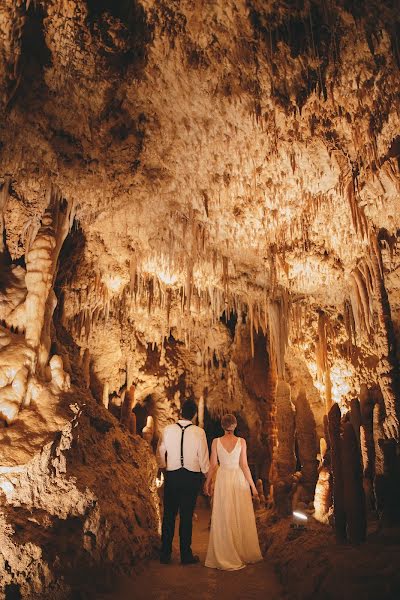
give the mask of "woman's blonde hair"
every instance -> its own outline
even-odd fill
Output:
[[[237,422],[236,417],[232,414],[226,414],[222,417],[221,421],[221,425],[224,430],[234,430],[237,426]]]

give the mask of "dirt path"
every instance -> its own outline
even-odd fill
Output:
[[[102,596],[105,600],[179,600],[187,598],[193,600],[284,600],[284,595],[271,565],[264,561],[255,565],[250,565],[240,571],[232,572],[225,572],[203,567],[207,548],[209,531],[208,532],[209,512],[206,508],[197,508],[197,519],[194,523],[192,548],[194,552],[200,556],[200,565],[181,566],[179,562],[178,544],[177,535],[175,535],[173,561],[170,565],[162,565],[157,561],[150,561],[146,566],[141,574],[123,581],[118,589],[112,595]]]

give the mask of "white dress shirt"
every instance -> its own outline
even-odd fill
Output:
[[[186,427],[192,423],[189,420],[181,419],[177,422],[188,429],[185,429],[183,445],[183,454],[184,462],[183,467],[189,471],[207,473],[209,469],[209,455],[206,436],[203,429],[194,425]],[[182,430],[176,423],[166,426],[160,439],[157,451],[157,461],[160,468],[167,468],[168,471],[174,471],[182,468],[181,461],[181,446]]]

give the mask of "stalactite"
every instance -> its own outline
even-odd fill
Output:
[[[372,316],[370,308],[371,308],[371,304],[365,280],[363,275],[357,266],[353,271],[352,275],[357,286],[359,298],[361,303],[359,311],[362,316],[363,322],[365,326],[367,334],[369,335],[371,331],[371,324]]]
[[[271,358],[275,363],[278,375],[280,378],[284,378],[285,358],[285,354],[288,341],[288,327],[289,301],[288,296],[284,295],[276,301],[269,300],[268,309],[269,338]]]
[[[109,382],[105,382],[104,386],[103,387],[102,400],[103,406],[107,409],[108,409],[109,403]]]
[[[366,217],[363,208],[359,205],[357,197],[357,181],[354,176],[349,179],[347,187],[347,198],[350,206],[352,222],[356,233],[363,239],[367,236],[368,226]]]
[[[253,309],[253,305],[250,301],[249,304],[249,319],[250,335],[251,351],[251,355],[254,359],[254,326]]]
[[[129,285],[130,293],[131,297],[133,297],[135,292],[136,286],[137,265],[137,261],[136,256],[134,253],[130,258],[130,276]]]
[[[318,379],[325,385],[325,392],[326,412],[328,413],[332,404],[331,385],[330,366],[328,356],[328,351],[327,330],[329,325],[329,321],[327,315],[320,311],[318,318],[318,336],[316,344],[316,353],[317,375]]]
[[[352,308],[351,302],[345,299],[343,312],[344,316],[344,323],[347,336],[347,354],[350,359],[353,353],[353,347],[356,343],[356,335],[354,318]]]

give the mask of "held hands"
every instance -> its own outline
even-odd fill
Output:
[[[205,495],[207,496],[211,496],[211,481],[210,483],[207,479],[206,481],[203,489]]]
[[[254,499],[259,499],[259,494],[256,487],[254,486],[256,485],[252,485],[251,487],[252,495]]]

